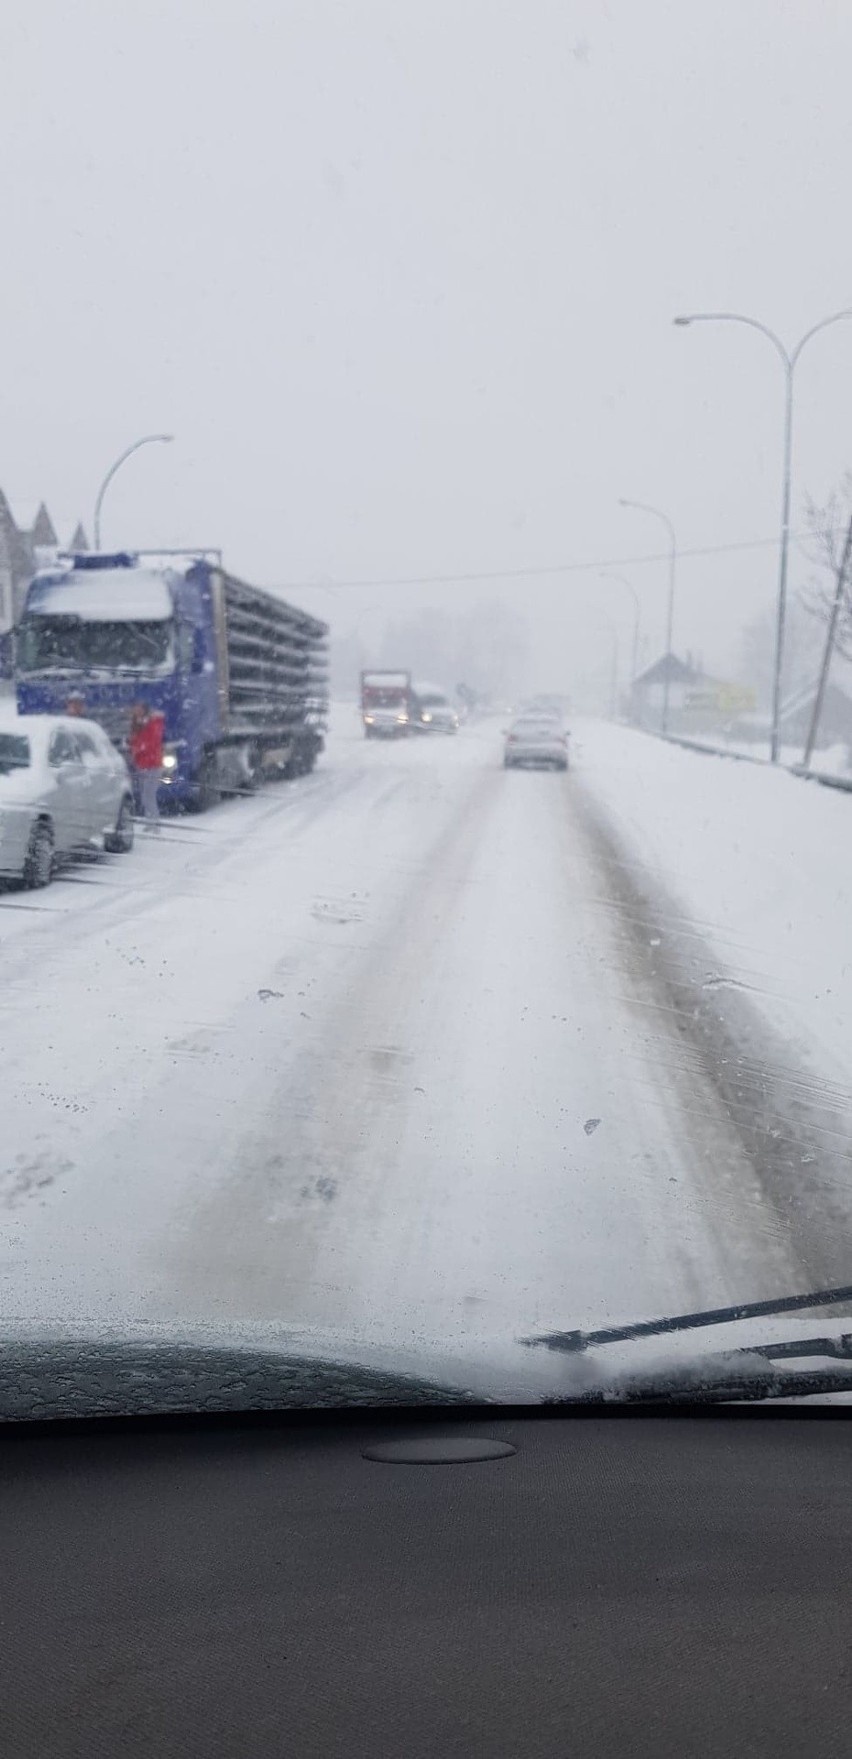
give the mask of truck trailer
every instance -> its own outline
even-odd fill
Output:
[[[19,713],[64,713],[72,697],[79,711],[99,723],[126,755],[132,708],[142,701],[165,716],[165,746],[159,801],[199,811],[215,803],[223,793],[250,791],[268,774],[301,775],[310,771],[323,747],[328,707],[327,625],[267,591],[249,585],[224,571],[217,552],[69,554],[36,575],[28,588],[15,643],[16,693]]]

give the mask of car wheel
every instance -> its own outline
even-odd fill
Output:
[[[23,873],[24,884],[29,889],[39,889],[48,885],[52,877],[54,861],[54,839],[52,827],[46,820],[40,820],[34,825],[30,838]]]
[[[114,830],[104,837],[104,847],[108,853],[128,853],[132,850],[134,841],[134,823],[132,802],[126,795],[122,801]]]

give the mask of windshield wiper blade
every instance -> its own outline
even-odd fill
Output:
[[[741,1369],[736,1365],[738,1353],[727,1361],[716,1359],[692,1368],[618,1381],[560,1395],[549,1395],[541,1402],[556,1406],[631,1404],[660,1405],[791,1400],[842,1393],[852,1393],[852,1369],[831,1366],[821,1369]],[[745,1351],[741,1353],[745,1359],[751,1352]]]
[[[808,1357],[832,1357],[843,1360],[852,1360],[852,1334],[847,1333],[837,1337],[814,1336],[803,1339],[790,1339],[768,1344],[747,1345],[742,1347],[746,1354],[760,1355],[772,1360],[793,1359]]]
[[[595,1346],[734,1322],[745,1319],[785,1314],[818,1307],[852,1303],[852,1285],[754,1302],[636,1322],[632,1324],[586,1332],[579,1330],[546,1333],[519,1340],[528,1347],[542,1347],[566,1353],[578,1353]]]

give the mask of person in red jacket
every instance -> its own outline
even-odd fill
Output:
[[[159,831],[158,789],[163,767],[164,718],[160,710],[152,710],[147,703],[141,702],[134,707],[131,716],[129,747],[131,761],[137,778],[141,810],[147,828]]]

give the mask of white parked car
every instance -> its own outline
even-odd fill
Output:
[[[19,716],[12,712],[0,712],[0,876],[22,879],[30,888],[47,885],[59,860],[72,854],[100,848],[122,854],[133,848],[133,788],[125,762],[98,724],[81,718],[43,715]]]
[[[560,721],[552,715],[538,714],[519,717],[506,732],[504,754],[504,767],[549,767],[564,771],[568,768],[568,735]]]

